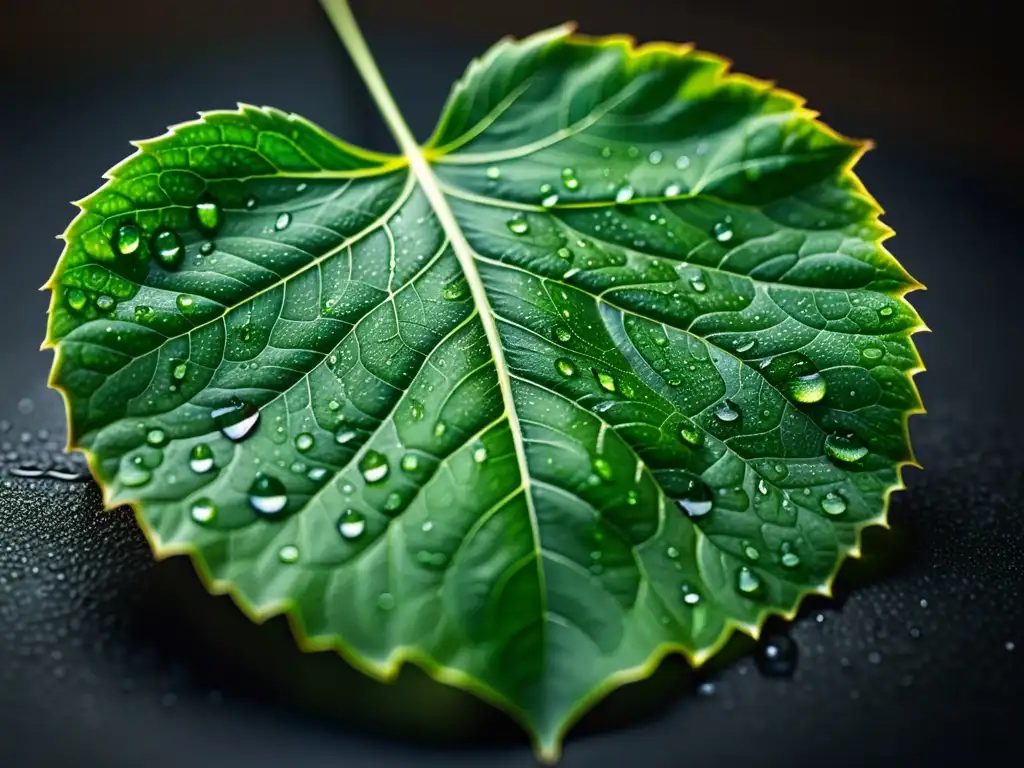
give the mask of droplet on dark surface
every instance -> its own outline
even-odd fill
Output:
[[[794,673],[797,665],[798,655],[798,647],[792,639],[785,635],[764,635],[758,645],[755,657],[755,662],[760,673],[767,677],[791,677]]]

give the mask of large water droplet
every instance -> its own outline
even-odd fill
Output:
[[[118,226],[114,234],[113,241],[115,247],[118,252],[123,255],[129,255],[138,250],[141,240],[141,235],[139,227],[135,222],[124,222]]]
[[[555,363],[557,371],[562,375],[566,377],[573,377],[577,371],[571,361],[565,358],[558,358]]]
[[[138,487],[147,484],[151,478],[151,472],[145,465],[142,456],[137,455],[130,458],[127,457],[122,461],[118,477],[122,484],[129,487]]]
[[[571,190],[578,190],[580,183],[576,175],[576,171],[570,167],[566,167],[562,169],[561,174],[562,183],[565,188]]]
[[[601,388],[609,392],[616,392],[617,388],[615,378],[611,375],[602,371],[595,370],[593,372],[595,377]]]
[[[69,306],[76,311],[80,311],[86,306],[87,300],[87,296],[85,292],[78,288],[68,288],[65,294],[65,297]]]
[[[282,482],[276,478],[262,473],[258,473],[249,489],[249,505],[262,516],[273,518],[279,515],[287,506],[286,488]]]
[[[366,526],[366,520],[364,515],[357,510],[353,509],[348,509],[343,512],[338,521],[338,530],[342,537],[348,540],[352,540],[357,538],[364,533]]]
[[[715,410],[715,415],[718,420],[725,423],[730,423],[734,422],[740,417],[741,413],[739,407],[733,402],[727,399]]]
[[[701,293],[706,291],[707,287],[702,274],[698,274],[690,278],[690,284],[694,291]]]
[[[383,480],[389,474],[389,467],[387,459],[383,454],[373,450],[368,450],[359,463],[359,468],[365,481],[369,484],[377,483]]]
[[[159,428],[152,428],[147,432],[146,441],[149,445],[156,447],[163,447],[167,442],[167,437],[165,431]]]
[[[621,204],[625,203],[633,199],[635,192],[632,186],[625,184],[617,190],[614,198],[616,203]]]
[[[685,155],[680,155],[675,162],[675,167],[680,170],[684,170],[689,167],[690,163],[690,158]]]
[[[158,261],[165,269],[172,270],[177,269],[182,262],[185,253],[185,249],[181,238],[175,231],[164,228],[157,231],[153,238],[153,249]]]
[[[759,577],[747,567],[744,566],[739,569],[737,576],[737,587],[739,591],[745,594],[750,595],[757,593],[761,587],[761,582]]]
[[[346,428],[340,428],[335,434],[335,442],[340,445],[344,445],[355,439],[359,435],[356,431]]]
[[[796,377],[788,382],[788,391],[793,400],[803,403],[814,403],[822,400],[826,392],[827,386],[826,381],[820,373],[815,372],[807,375]]]
[[[275,231],[282,231],[290,225],[291,221],[291,213],[283,212],[275,219]]]
[[[181,381],[186,377],[188,370],[188,366],[186,361],[172,361],[172,366],[171,373],[173,378],[177,381]]]
[[[218,203],[211,198],[207,198],[198,202],[195,208],[195,218],[200,228],[209,232],[212,232],[219,228],[223,221],[223,213]]]
[[[296,436],[294,443],[297,451],[304,453],[312,449],[315,443],[314,437],[309,433],[301,433]]]
[[[482,443],[478,443],[473,450],[473,459],[475,463],[482,464],[486,462],[488,457],[488,452],[486,446]]]
[[[215,519],[217,512],[216,505],[209,499],[204,497],[193,502],[190,513],[193,520],[200,524],[207,524],[211,522]]]
[[[801,559],[796,553],[790,552],[784,552],[780,559],[782,565],[787,568],[794,568],[800,565]]]
[[[830,515],[835,516],[843,514],[847,508],[847,504],[844,498],[837,492],[830,492],[821,499],[820,505],[823,511]]]
[[[702,481],[695,479],[689,479],[676,501],[678,508],[691,518],[706,516],[711,510],[713,505],[713,497],[711,489]]]
[[[761,674],[770,677],[791,677],[795,671],[798,655],[798,647],[792,639],[784,635],[769,635],[763,637],[759,644],[755,658],[756,665]]]
[[[214,467],[214,458],[212,449],[207,443],[198,443],[190,450],[189,466],[192,471],[201,474],[211,471]]]
[[[753,338],[747,338],[739,341],[735,347],[735,352],[742,354],[749,352],[755,349],[757,345],[757,340]]]
[[[721,243],[725,243],[731,240],[734,235],[731,217],[726,216],[725,219],[715,224],[712,231],[716,240]]]
[[[233,398],[227,405],[212,410],[211,415],[217,427],[226,437],[235,442],[240,442],[252,434],[260,418],[260,411],[256,407]]]
[[[517,213],[505,223],[507,227],[512,233],[519,235],[528,233],[529,229],[529,224],[525,217],[521,214]]]
[[[667,197],[676,197],[681,193],[682,189],[680,185],[676,183],[671,183],[665,187],[663,194]]]
[[[868,450],[855,435],[832,433],[825,438],[824,449],[826,456],[836,461],[847,463],[853,463],[867,455]]]
[[[184,315],[188,316],[194,313],[196,309],[196,301],[194,297],[186,294],[181,294],[176,297],[176,305],[179,311]]]

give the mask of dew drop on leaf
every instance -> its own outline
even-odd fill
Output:
[[[472,454],[474,462],[478,464],[483,464],[488,459],[488,453],[486,447],[481,443],[475,446]]]
[[[570,341],[572,337],[572,333],[566,326],[556,326],[553,333],[556,340],[564,343]]]
[[[680,155],[675,162],[675,167],[680,170],[684,170],[689,167],[690,163],[690,158],[685,155]]]
[[[150,445],[156,447],[161,447],[167,443],[167,437],[165,431],[159,428],[153,428],[148,431],[146,437],[146,442]]]
[[[501,175],[501,170],[496,166],[491,166],[486,169],[485,174],[486,178],[490,180],[494,181],[499,179]]]
[[[801,560],[797,554],[790,552],[784,552],[780,559],[782,566],[789,568],[794,568],[800,565]]]
[[[190,513],[191,517],[196,523],[203,524],[207,524],[213,521],[216,517],[217,511],[216,507],[210,499],[204,497],[194,501],[191,507]]]
[[[381,481],[385,479],[389,472],[389,467],[387,459],[383,454],[373,450],[368,450],[359,463],[359,469],[365,481],[369,484],[373,484]]]
[[[823,511],[832,516],[837,516],[843,514],[847,508],[846,500],[837,492],[830,492],[821,499],[820,505]]]
[[[357,437],[357,433],[353,430],[346,428],[341,428],[335,434],[335,442],[340,445],[347,444]]]
[[[622,204],[632,200],[635,194],[633,187],[627,184],[622,186],[617,190],[614,198],[616,203]]]
[[[512,233],[519,235],[526,234],[529,230],[529,224],[525,217],[521,214],[516,214],[507,221],[506,226]]]
[[[221,208],[217,202],[212,199],[208,198],[199,201],[196,205],[194,210],[197,223],[200,228],[208,232],[212,232],[218,229],[223,221],[223,214]]]
[[[761,638],[755,657],[755,664],[762,675],[769,677],[791,677],[794,673],[797,665],[798,651],[796,643],[786,635],[768,635]]]
[[[79,311],[83,309],[87,302],[87,296],[84,291],[78,288],[68,288],[65,295],[68,305],[74,310]]]
[[[229,439],[235,442],[240,442],[252,434],[260,418],[260,410],[238,399],[232,399],[228,404],[212,410],[210,414],[219,430]]]
[[[727,216],[725,219],[715,224],[712,231],[715,238],[718,242],[723,243],[730,241],[734,235],[731,218]]]
[[[691,480],[687,489],[675,501],[678,508],[690,518],[701,517],[706,515],[711,511],[713,504],[712,490],[704,483],[698,480]]]
[[[718,420],[725,423],[735,422],[740,416],[740,411],[738,406],[730,400],[726,399],[715,411],[715,415]]]
[[[681,591],[683,596],[683,601],[686,605],[693,606],[699,603],[701,598],[699,592],[689,585],[684,583],[681,587]]]
[[[894,311],[891,306],[887,306],[879,309],[878,314],[883,317],[888,317],[892,315]]]
[[[571,361],[565,358],[558,358],[555,363],[556,368],[561,375],[568,378],[574,376],[577,371]]]
[[[853,463],[867,455],[869,449],[861,443],[857,437],[851,434],[846,435],[834,433],[826,436],[824,443],[824,449],[826,456],[835,461],[846,463]]]
[[[295,448],[300,452],[307,452],[313,448],[315,442],[313,436],[309,433],[301,433],[295,437]]]
[[[456,301],[465,298],[469,293],[469,287],[465,277],[460,276],[445,284],[442,288],[442,298],[449,301]]]
[[[736,352],[741,354],[749,352],[756,348],[757,342],[753,337],[748,339],[745,339],[738,342],[735,348]]]
[[[602,457],[595,457],[592,462],[592,467],[595,473],[601,478],[605,480],[611,480],[613,475],[612,468],[609,462]]]
[[[179,311],[184,315],[188,316],[194,313],[196,308],[196,303],[194,297],[186,294],[181,294],[176,297],[176,305]]]
[[[192,471],[198,474],[203,474],[213,469],[214,465],[214,459],[211,447],[205,443],[198,443],[190,450],[189,466]]]
[[[657,165],[660,164],[663,158],[663,153],[658,150],[654,150],[649,153],[648,158],[649,162],[653,165]]]
[[[434,436],[439,438],[443,436],[447,430],[447,426],[444,422],[439,420],[435,425],[433,432]]]
[[[283,483],[275,477],[262,473],[258,473],[250,487],[248,498],[250,506],[261,516],[273,518],[280,514],[287,507],[287,500],[286,489]]]
[[[561,174],[562,183],[565,188],[569,190],[577,190],[581,185],[574,169],[570,167],[566,167],[562,169]]]
[[[751,595],[757,593],[761,587],[761,582],[758,576],[745,565],[739,569],[737,576],[737,588],[742,594]]]
[[[280,548],[278,552],[278,558],[281,563],[286,564],[293,564],[298,561],[300,554],[299,549],[293,545],[285,545]]]
[[[287,228],[291,222],[291,214],[287,212],[283,212],[277,216],[274,227],[276,231],[281,231]]]
[[[702,275],[698,274],[690,278],[690,284],[694,291],[701,293],[706,292],[707,286]]]
[[[685,443],[695,448],[699,448],[703,446],[705,440],[703,432],[690,420],[684,417],[680,425],[679,432],[680,439]]]
[[[153,249],[158,261],[165,269],[172,270],[177,269],[182,262],[185,250],[180,236],[172,230],[164,228],[157,231],[153,238]]]
[[[883,357],[884,353],[884,350],[878,347],[872,346],[867,346],[862,351],[863,358],[870,360],[877,360]]]
[[[325,479],[328,473],[328,469],[321,467],[315,467],[308,470],[307,476],[310,481],[319,483]]]
[[[419,401],[415,399],[409,399],[409,413],[413,420],[418,421],[422,420],[425,412],[423,404]]]
[[[593,372],[598,383],[604,391],[612,392],[616,392],[617,388],[615,378],[606,372],[594,370]]]
[[[572,251],[568,248],[563,246],[556,250],[556,256],[564,260],[568,260],[572,259],[573,255]]]
[[[116,250],[123,255],[129,255],[138,250],[141,242],[141,235],[139,227],[135,222],[126,222],[119,225],[115,231],[113,239]]]
[[[96,300],[96,305],[98,309],[105,312],[110,310],[114,307],[115,303],[114,299],[112,297],[105,295],[101,295]]]
[[[212,254],[215,249],[214,243],[209,241],[205,241],[200,247],[200,253],[205,256]]]
[[[378,597],[377,602],[378,608],[384,611],[390,611],[394,609],[396,602],[394,597],[391,593],[383,592]]]
[[[799,376],[789,381],[787,386],[790,396],[795,400],[802,403],[816,403],[823,399],[827,388],[826,381],[820,373],[815,372],[804,376]]]
[[[419,458],[414,453],[406,453],[401,460],[400,465],[403,471],[410,473],[415,472],[420,466]]]
[[[666,186],[663,193],[665,197],[674,197],[678,196],[681,192],[681,186],[676,183],[672,183]]]
[[[145,466],[142,456],[137,455],[132,457],[127,457],[121,462],[121,466],[118,477],[124,486],[133,487],[139,487],[147,484],[151,479],[151,471]]]
[[[353,509],[347,509],[341,515],[338,521],[338,530],[342,537],[349,541],[357,538],[362,535],[366,527],[366,523],[365,516],[357,510]]]
[[[186,361],[172,361],[171,376],[177,381],[181,381],[186,377],[188,368]]]

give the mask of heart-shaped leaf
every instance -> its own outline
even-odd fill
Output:
[[[885,250],[878,208],[850,169],[865,147],[829,131],[791,94],[727,71],[723,60],[682,47],[580,37],[563,28],[497,45],[456,84],[433,139],[418,148],[381,81],[343,1],[327,5],[404,151],[389,157],[348,146],[298,116],[245,106],[176,126],[110,171],[105,186],[81,202],[53,279],[48,342],[57,349],[52,382],[66,397],[72,447],[85,451],[109,505],[132,503],[157,555],[188,552],[212,591],[229,591],[253,617],[288,610],[306,646],[337,649],[372,675],[391,676],[406,659],[505,708],[531,732],[542,757],[554,758],[567,725],[616,685],[645,675],[668,650],[700,664],[738,627],[755,636],[767,613],[792,614],[805,594],[826,593],[843,557],[857,552],[861,528],[884,521],[888,499],[911,455],[905,420],[921,406],[911,377],[921,366],[910,335],[923,326],[903,295],[918,286]]]

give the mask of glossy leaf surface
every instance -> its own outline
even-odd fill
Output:
[[[373,675],[388,676],[407,658],[509,710],[531,732],[542,756],[554,757],[567,726],[616,684],[645,675],[665,652],[676,649],[698,664],[716,651],[736,626],[755,635],[768,612],[791,614],[806,593],[826,593],[843,557],[857,551],[861,528],[884,521],[888,497],[911,457],[905,419],[921,407],[911,376],[921,365],[910,337],[922,324],[902,295],[918,286],[885,250],[878,207],[849,170],[864,147],[824,128],[792,95],[726,71],[722,60],[681,47],[634,47],[622,38],[588,39],[562,29],[501,43],[468,69],[419,159],[370,153],[345,144],[295,115],[251,107],[208,113],[140,146],[81,207],[54,276],[48,341],[58,350],[52,378],[67,400],[73,446],[86,451],[109,504],[132,503],[157,555],[188,552],[214,591],[230,591],[252,616],[289,610],[307,646],[336,648]]]

